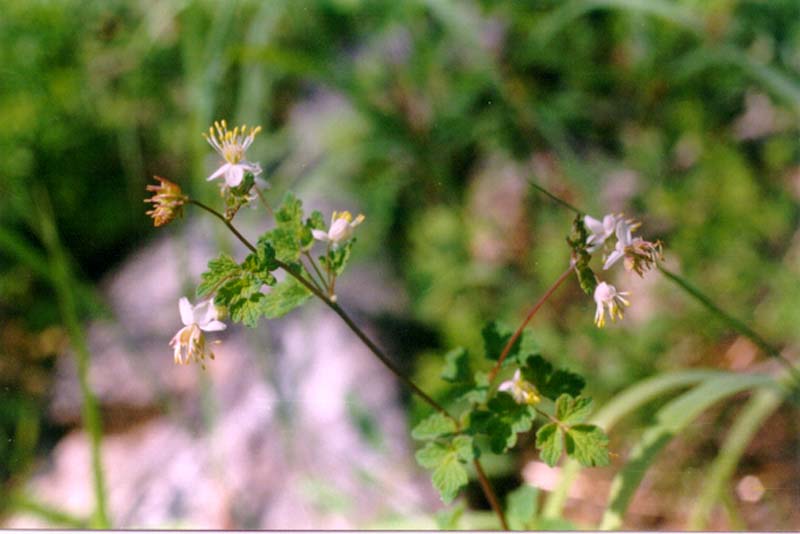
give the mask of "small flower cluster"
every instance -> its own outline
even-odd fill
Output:
[[[583,222],[590,233],[586,240],[586,250],[591,253],[595,252],[607,245],[615,238],[616,240],[609,252],[604,255],[603,270],[608,270],[622,259],[626,271],[632,271],[641,276],[655,266],[658,260],[662,259],[662,244],[658,241],[653,243],[633,234],[642,224],[632,219],[625,219],[623,215],[607,214],[600,220],[586,215]],[[623,306],[630,306],[629,301],[625,298],[630,293],[618,290],[612,285],[601,281],[594,290],[594,299],[596,304],[595,323],[600,328],[604,327],[606,311],[613,322],[623,317]]]
[[[239,207],[254,198],[250,191],[256,178],[262,171],[259,164],[245,159],[247,149],[251,146],[256,135],[261,131],[261,127],[247,128],[246,124],[229,130],[225,120],[215,122],[203,136],[224,161],[207,179],[210,181],[221,177],[224,181],[222,188],[227,201],[226,218],[232,219]],[[179,302],[180,316],[184,326],[175,335],[169,343],[174,350],[174,360],[176,364],[188,364],[194,361],[204,366],[206,358],[215,359],[204,333],[224,330],[227,326],[219,320],[219,312],[211,299],[193,306],[185,296]],[[179,186],[163,178],[155,177],[161,184],[148,186],[146,190],[154,192],[154,197],[144,200],[154,204],[154,208],[146,213],[154,219],[156,227],[167,224],[181,214],[183,205],[189,202],[189,198],[183,194]],[[360,214],[354,218],[349,211],[333,212],[328,230],[312,229],[314,239],[328,244],[329,253],[337,251],[352,239],[355,228],[365,220],[364,215]],[[333,285],[336,274],[329,266],[331,300],[335,300]]]

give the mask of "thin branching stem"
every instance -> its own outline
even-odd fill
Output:
[[[506,531],[510,530],[503,511],[496,494],[493,489],[488,478],[485,473],[479,460],[475,457],[473,464],[480,484],[492,509],[498,517],[502,527]]]
[[[305,255],[308,259],[314,271],[318,277],[320,283],[320,287],[325,287],[325,279],[320,270],[316,262],[311,255],[309,251],[305,251]]]
[[[367,335],[337,303],[317,288],[314,284],[284,262],[276,259],[278,266],[296,279],[339,316],[356,335],[383,364],[404,384],[434,409],[454,422],[458,431],[462,430],[458,420],[449,413],[443,406],[433,399],[408,378],[403,373],[380,348]],[[474,462],[481,486],[484,492],[504,530],[509,530],[505,516],[497,496],[483,470],[480,461],[476,458]],[[203,203],[192,199],[188,202],[196,205],[220,219],[237,238],[252,252],[256,251],[255,246],[248,240],[219,212]]]
[[[562,206],[572,211],[578,215],[583,215],[584,213],[576,207],[555,195],[550,192],[532,180],[528,180],[529,185]]]
[[[573,262],[570,266],[542,296],[534,305],[516,331],[506,344],[503,349],[494,366],[488,374],[488,378],[490,383],[494,380],[498,372],[513,346],[517,341],[521,335],[524,329],[543,305],[568,277],[575,267]]]

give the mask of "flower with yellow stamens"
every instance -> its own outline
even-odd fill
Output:
[[[223,176],[227,187],[237,187],[242,183],[245,173],[250,173],[257,177],[262,171],[258,163],[249,162],[245,158],[246,151],[253,142],[254,138],[261,130],[260,126],[247,129],[247,125],[237,126],[232,130],[228,130],[226,120],[215,121],[214,126],[209,128],[209,134],[203,134],[207,141],[225,161],[214,173],[207,177],[209,181]]]
[[[330,226],[327,232],[316,229],[312,230],[313,237],[319,241],[330,242],[336,248],[351,238],[354,232],[354,228],[360,224],[365,220],[365,216],[361,213],[354,219],[349,211],[338,212],[334,211],[332,217]]]
[[[179,300],[179,311],[184,327],[175,334],[170,343],[174,350],[174,360],[176,364],[189,364],[192,360],[202,364],[207,356],[214,360],[214,355],[206,343],[204,332],[220,331],[226,329],[226,325],[218,320],[218,311],[211,300],[204,301],[194,306],[185,296]]]
[[[512,379],[502,382],[497,391],[507,391],[518,404],[536,405],[541,401],[541,397],[535,386],[522,377],[520,369],[516,369]]]
[[[626,292],[618,292],[614,286],[601,281],[597,286],[594,293],[594,299],[596,303],[595,323],[599,328],[603,328],[605,324],[605,311],[607,310],[612,322],[623,318],[623,306],[630,306],[629,302],[625,297],[630,293]]]

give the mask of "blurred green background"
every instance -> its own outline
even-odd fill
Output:
[[[479,347],[482,322],[498,317],[514,325],[567,265],[570,214],[526,185],[530,179],[595,215],[621,210],[643,220],[642,235],[665,242],[667,263],[774,343],[796,354],[800,336],[800,142],[800,4],[797,0],[367,1],[52,1],[0,0],[0,381],[0,481],[7,489],[21,482],[62,431],[44,415],[53,362],[67,346],[35,207],[49,204],[69,260],[83,320],[106,313],[94,284],[155,235],[142,200],[150,176],[157,174],[178,182],[197,197],[215,199],[215,188],[206,186],[208,148],[200,135],[215,118],[264,126],[251,155],[263,165],[273,203],[288,189],[313,190],[333,201],[355,197],[367,217],[357,249],[360,263],[384,257],[410,297],[407,318],[434,332],[434,350],[405,345],[422,389],[437,392],[440,355],[451,346]],[[532,325],[546,356],[588,376],[590,393],[601,402],[632,383],[660,371],[690,367],[744,368],[759,361],[732,362],[729,349],[737,336],[653,272],[642,283],[630,281],[633,305],[623,324],[600,331],[592,325],[594,305],[573,282],[561,289]],[[685,446],[687,462],[701,463],[724,425],[722,417]],[[798,473],[797,432],[789,432],[773,460]],[[299,111],[322,101],[336,110],[309,127]],[[779,520],[750,528],[798,528]],[[775,501],[778,507],[798,500],[797,490]],[[300,168],[293,162],[311,158],[315,165]]]

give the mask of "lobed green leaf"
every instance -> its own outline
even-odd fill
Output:
[[[420,440],[431,439],[454,433],[456,430],[456,424],[452,419],[439,412],[435,412],[416,425],[412,431],[412,438]]]
[[[575,398],[567,394],[563,394],[558,397],[555,407],[556,418],[566,425],[571,425],[584,422],[591,412],[593,404],[591,398],[580,396]]]
[[[270,319],[277,318],[282,316],[303,304],[312,294],[309,290],[294,278],[286,276],[287,278],[273,287],[264,297],[262,304],[262,309],[263,315]]]
[[[229,279],[240,275],[241,269],[238,263],[229,255],[224,253],[209,261],[208,266],[208,270],[201,275],[201,282],[196,291],[198,297],[205,297],[214,292],[223,283]]]
[[[458,347],[448,352],[445,356],[445,366],[441,374],[441,378],[452,383],[473,383],[473,378],[470,371],[469,359],[467,351],[462,347]]]
[[[522,374],[525,379],[533,384],[542,395],[551,399],[555,400],[562,394],[567,394],[576,397],[580,394],[585,385],[584,379],[579,375],[563,369],[554,370],[552,365],[539,355],[535,355],[528,358],[525,363],[521,368]]]
[[[571,427],[566,434],[566,448],[568,455],[576,459],[583,465],[587,467],[600,466],[605,466],[609,464],[608,443],[608,438],[604,432],[598,427],[594,425],[584,424],[580,424]]]
[[[555,466],[560,458],[563,451],[563,432],[557,424],[553,423],[548,423],[540,428],[536,434],[536,446],[540,451],[540,457],[547,465],[551,467]]]

